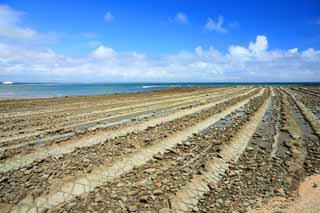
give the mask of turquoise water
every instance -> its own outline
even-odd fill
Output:
[[[249,85],[287,85],[291,84],[300,85],[303,83],[110,83],[106,84],[20,84],[4,85],[0,85],[0,99],[27,98],[37,98],[52,97],[75,96],[104,94],[120,93],[139,92],[158,90],[168,88],[181,87],[197,87],[218,86],[222,86]]]

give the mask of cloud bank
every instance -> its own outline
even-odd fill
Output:
[[[43,38],[44,34],[30,28],[21,25],[22,13],[15,11],[9,7],[0,5],[0,81],[29,82],[191,82],[229,82],[304,81],[320,81],[320,51],[312,48],[301,51],[294,47],[287,50],[269,50],[267,36],[259,35],[246,46],[230,45],[226,52],[222,52],[212,47],[197,46],[191,51],[180,51],[175,53],[158,56],[150,56],[146,54],[133,51],[126,52],[118,51],[99,41],[93,41],[88,45],[93,49],[82,57],[72,57],[60,54],[49,48],[43,47],[43,45],[34,45],[28,41]],[[223,26],[223,18],[221,17],[216,21],[208,18],[207,29],[224,33],[226,30]],[[187,15],[177,13],[176,19],[181,23],[188,23]],[[111,13],[105,18],[112,21],[113,17]],[[92,34],[86,35],[92,37]]]
[[[67,82],[128,82],[155,81],[159,82],[170,81],[232,81],[236,82],[255,81],[319,81],[320,51],[312,48],[302,51],[298,51],[297,47],[287,50],[268,50],[268,40],[266,36],[258,35],[255,41],[250,42],[247,47],[235,45],[231,45],[226,53],[221,52],[212,47],[206,49],[200,46],[196,47],[194,51],[181,51],[174,54],[155,57],[151,57],[141,53],[133,52],[119,52],[109,47],[101,45],[94,49],[84,57],[70,57],[58,54],[51,49],[43,48],[33,49],[1,43],[0,44],[0,79],[3,81],[7,80],[24,82],[29,81],[35,81],[52,82],[56,81]]]

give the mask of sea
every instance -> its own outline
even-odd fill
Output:
[[[92,84],[84,83],[79,84],[71,83],[22,83],[4,84],[0,84],[0,99],[14,99],[37,98],[65,97],[68,96],[80,96],[95,95],[104,94],[125,93],[142,92],[159,90],[171,88],[188,87],[210,87],[233,86],[256,85],[274,85],[278,86],[281,85],[285,86],[290,85],[311,85],[315,84],[319,85],[319,83],[307,83],[302,83],[96,83]]]

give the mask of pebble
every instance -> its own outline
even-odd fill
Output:
[[[159,213],[170,213],[171,212],[169,208],[163,208],[159,210]]]
[[[143,203],[148,203],[148,196],[143,196],[140,198],[140,202]]]
[[[128,194],[128,196],[132,196],[137,194],[139,192],[135,191],[129,191]]]
[[[103,201],[102,197],[98,196],[99,197],[95,198],[95,202],[102,202]]]
[[[133,206],[129,206],[128,208],[129,212],[137,212],[138,211],[138,207],[134,205]]]
[[[125,185],[124,183],[119,183],[118,182],[117,187],[121,187]]]
[[[197,207],[193,207],[192,210],[196,212],[200,211],[199,210],[199,208]]]
[[[27,175],[31,174],[31,170],[26,170],[25,169],[24,174]]]
[[[158,160],[162,160],[163,158],[160,154],[156,154],[156,156],[155,154],[153,158],[157,159]]]
[[[163,191],[158,189],[154,191],[154,195],[159,195],[163,193]]]
[[[249,151],[253,151],[255,149],[252,147],[247,147],[248,152]]]

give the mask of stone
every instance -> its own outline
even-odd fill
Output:
[[[140,198],[140,202],[143,203],[148,203],[148,196],[143,196]]]
[[[144,171],[147,173],[153,173],[157,170],[154,168],[149,168]]]
[[[126,184],[122,183],[119,183],[118,182],[117,187],[122,187]]]
[[[129,213],[130,212],[137,212],[138,211],[138,207],[134,205],[130,206],[128,208]]]
[[[223,200],[221,199],[219,199],[215,202],[219,205],[217,206],[222,206],[223,204]]]
[[[192,210],[196,212],[200,211],[199,210],[199,208],[197,207],[193,207]]]
[[[225,200],[224,204],[226,205],[224,206],[228,206],[232,203],[231,202],[230,200]]]
[[[31,170],[26,170],[25,169],[24,174],[27,175],[31,174]]]
[[[117,198],[117,194],[113,193],[111,193],[110,197],[113,199]]]
[[[3,177],[0,179],[0,183],[5,182],[8,180],[8,177]]]
[[[159,213],[170,213],[170,209],[168,208],[163,208],[159,210]]]
[[[248,152],[249,151],[253,151],[255,149],[252,147],[247,147]]]
[[[127,197],[122,196],[121,198],[120,196],[120,200],[124,202],[128,201],[127,200]]]
[[[41,177],[45,179],[49,178],[49,175],[48,174],[45,174]]]
[[[128,196],[133,196],[137,194],[139,192],[135,191],[129,191],[128,194]]]
[[[155,156],[154,154],[154,158],[158,160],[162,160],[163,158],[160,154],[156,154]]]
[[[95,202],[102,202],[103,200],[104,199],[100,196],[98,196],[95,198]]]
[[[158,189],[154,191],[154,195],[159,195],[163,193],[162,190]]]

